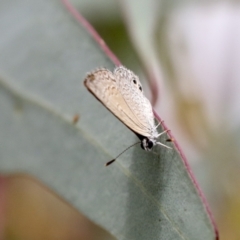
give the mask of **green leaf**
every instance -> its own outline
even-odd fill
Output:
[[[205,239],[215,239],[215,235],[212,225],[195,187],[177,150],[171,150],[160,147],[155,147],[154,152],[145,152],[137,145],[125,153],[112,165],[106,168],[104,164],[137,140],[136,136],[117,119],[84,88],[83,80],[87,72],[97,67],[102,66],[113,69],[114,65],[89,34],[70,14],[58,0],[31,1],[23,0],[1,0],[0,5],[0,101],[1,105],[0,124],[0,169],[2,174],[17,172],[23,172],[35,176],[96,223],[113,233],[119,239]],[[77,125],[72,124],[72,120],[75,114],[80,114],[80,120]],[[165,140],[167,136],[162,136],[161,141]]]

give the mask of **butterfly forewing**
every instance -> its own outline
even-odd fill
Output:
[[[106,69],[99,69],[89,74],[85,79],[84,84],[93,95],[99,100],[117,117],[128,127],[133,131],[143,136],[150,137],[151,135],[151,125],[149,125],[148,121],[141,120],[146,118],[140,114],[136,114],[136,110],[138,110],[144,114],[142,109],[135,103],[135,100],[132,105],[128,97],[129,95],[124,92],[125,83],[123,82],[127,80],[122,80],[115,76],[113,73]],[[142,104],[148,106],[148,102],[143,101]],[[141,101],[141,99],[137,99],[136,101]],[[135,97],[139,98],[139,94]],[[135,91],[132,88],[131,91]],[[144,99],[148,100],[144,96]]]

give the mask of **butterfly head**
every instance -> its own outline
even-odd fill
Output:
[[[170,149],[172,148],[156,140],[159,138],[159,137],[169,131],[170,130],[166,130],[160,133],[157,132],[155,128],[152,133],[152,136],[150,137],[146,137],[139,135],[137,136],[139,137],[141,141],[141,145],[142,149],[144,149],[146,151],[151,151],[154,146],[156,145],[160,145],[166,148]]]
[[[155,144],[151,139],[147,138],[143,138],[141,141],[141,148],[146,151],[151,151],[153,147]]]

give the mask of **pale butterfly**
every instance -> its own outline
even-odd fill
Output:
[[[90,92],[107,108],[121,121],[131,130],[135,132],[141,141],[141,146],[145,151],[151,151],[154,145],[160,145],[169,148],[169,146],[157,141],[158,137],[167,132],[167,130],[160,133],[158,133],[157,128],[161,123],[155,126],[154,116],[151,104],[148,99],[144,96],[142,86],[137,76],[133,72],[122,66],[120,66],[115,68],[114,72],[109,71],[108,69],[102,68],[96,70],[88,74],[84,81],[85,85]],[[114,161],[110,161],[109,164],[113,162]]]

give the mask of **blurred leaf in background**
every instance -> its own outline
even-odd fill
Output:
[[[30,240],[35,239],[43,239],[50,240],[55,239],[62,240],[69,239],[104,240],[108,239],[111,240],[116,239],[112,236],[111,236],[104,230],[90,221],[69,205],[32,178],[25,175],[13,175],[6,178],[6,190],[5,200],[7,203],[5,211],[5,216],[7,216],[5,223],[4,237],[0,238],[5,240],[18,239]]]

